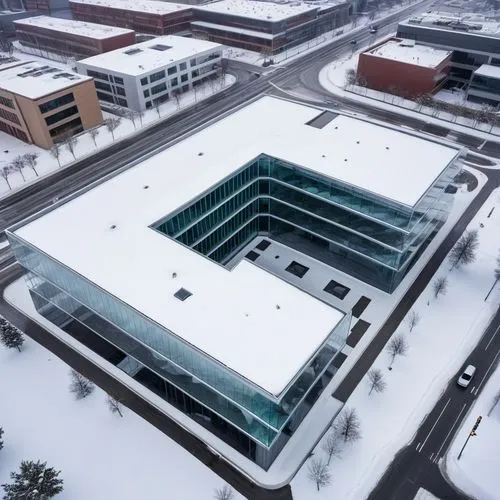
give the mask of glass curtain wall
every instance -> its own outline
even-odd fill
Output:
[[[433,232],[437,224],[445,220],[452,204],[452,195],[445,194],[445,189],[458,172],[458,165],[450,165],[437,180],[415,207],[408,207],[326,178],[274,158],[263,155],[187,206],[156,224],[154,228],[216,261],[223,264],[259,233],[267,233],[273,236],[291,234],[313,240],[335,256],[337,266],[369,283],[391,292],[403,277],[408,266],[419,247]]]
[[[119,300],[25,242],[10,232],[9,239],[17,259],[30,273],[28,284],[35,292],[71,316],[83,305],[86,309],[103,318],[117,328],[102,333],[109,341],[171,383],[239,428],[264,446],[269,447],[291,417],[300,401],[296,394],[306,394],[315,381],[298,376],[286,393],[276,397],[266,394],[204,354],[187,345],[180,339]],[[326,369],[325,360],[331,362],[339,350],[344,346],[348,333],[349,321],[342,321],[332,331],[325,344],[303,370],[310,370],[312,365],[316,371]],[[79,321],[86,324],[86,320],[79,317]]]

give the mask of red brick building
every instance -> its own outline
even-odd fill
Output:
[[[450,69],[452,52],[421,45],[416,45],[414,41],[395,38],[390,38],[368,49],[360,55],[357,70],[357,79],[369,88],[386,92],[396,92],[400,95],[414,97],[428,93],[432,93],[444,83]]]
[[[131,45],[135,43],[135,32],[132,30],[99,24],[89,23],[45,16],[37,16],[15,21],[16,35],[22,45],[40,50],[78,58],[84,58]]]
[[[70,0],[70,6],[73,18],[79,20],[132,29],[140,33],[145,33],[157,35],[174,34],[190,30],[190,22],[192,18],[192,10],[189,5],[150,0]]]

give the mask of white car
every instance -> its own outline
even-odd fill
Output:
[[[473,377],[476,371],[476,367],[472,365],[468,365],[457,380],[457,384],[462,387],[466,388],[469,384]]]

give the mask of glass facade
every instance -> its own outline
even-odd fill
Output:
[[[224,264],[260,232],[279,238],[285,234],[307,239],[311,247],[313,241],[336,257],[337,266],[373,285],[390,292],[398,285],[420,247],[446,217],[451,207],[453,196],[444,191],[459,171],[459,167],[453,164],[446,168],[415,207],[408,207],[327,178],[277,159],[262,155],[213,189],[180,210],[155,224],[154,228],[215,261]]]
[[[275,396],[266,392],[180,339],[173,333],[164,328],[18,237],[15,233],[8,232],[8,236],[17,260],[27,271],[27,281],[31,292],[95,332],[177,389],[188,395],[199,404],[252,440],[262,451],[255,455],[261,457],[262,465],[269,466],[269,456],[274,456],[283,441],[280,437],[285,428],[298,425],[297,420],[304,417],[304,401],[310,392],[331,366],[336,355],[344,346],[349,331],[350,319],[349,314],[334,328],[321,347],[301,370],[282,394]],[[103,321],[110,327],[104,328]]]

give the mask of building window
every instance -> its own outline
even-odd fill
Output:
[[[184,85],[182,88],[182,92],[187,92],[189,89],[189,85]]]
[[[172,87],[174,87],[178,85],[178,78],[176,77],[174,78],[170,81],[171,88]]]
[[[112,91],[111,87],[109,84],[98,81],[94,81],[94,86],[95,84],[96,89],[103,90],[111,93]]]
[[[123,85],[124,83],[123,78],[115,76],[114,79],[115,83],[120,84],[118,85]]]
[[[194,58],[190,60],[190,66],[192,67],[196,66],[196,59]]]
[[[78,113],[78,109],[77,106],[72,106],[72,107],[62,110],[52,115],[45,117],[45,121],[48,126],[49,126],[68,117]]]
[[[0,108],[0,117],[4,118],[4,119],[16,124],[20,125],[20,122],[18,117],[16,114]]]
[[[183,71],[187,69],[187,63],[185,62],[183,62],[179,64],[180,71]]]
[[[148,109],[152,107],[152,105],[151,101],[147,101],[146,104],[146,108]]]
[[[109,94],[106,94],[102,92],[98,91],[97,92],[97,96],[99,100],[102,100],[107,102],[114,103],[113,97]]]
[[[168,68],[168,75],[172,75],[176,73],[177,71],[176,65],[172,67]]]
[[[148,81],[147,77],[144,77],[143,79],[142,77],[140,81],[142,86],[143,86],[147,85]]]
[[[42,114],[52,110],[70,103],[74,101],[74,97],[73,93],[70,93],[48,101],[44,103],[39,105],[39,108]]]
[[[0,96],[0,104],[13,109],[15,108],[13,100],[10,99],[2,96]]]
[[[165,72],[163,69],[162,71],[152,74],[151,74],[149,78],[151,83],[152,83],[161,79],[165,78]]]
[[[78,117],[73,120],[69,122],[54,128],[49,131],[51,137],[54,137],[58,135],[66,133],[69,131],[71,131],[73,135],[82,131],[83,131],[82,123],[80,117]]]
[[[104,80],[109,81],[109,76],[106,74],[91,70],[87,70],[87,75],[96,79]]]
[[[144,97],[147,98],[150,96],[150,91],[147,89],[143,91]]]
[[[188,80],[188,76],[187,74],[183,74],[182,76],[181,74],[181,82],[186,82]]]
[[[126,96],[126,93],[124,88],[122,87],[117,86],[115,87],[116,89],[116,93],[123,96]]]
[[[191,74],[192,78],[195,78],[199,76],[199,71],[197,70],[194,71],[193,70]]]
[[[151,94],[154,95],[164,91],[167,89],[166,84],[164,81],[163,83],[162,83],[151,88]]]
[[[127,101],[126,100],[119,97],[117,97],[116,100],[119,105],[123,107],[127,107],[128,105]]]

